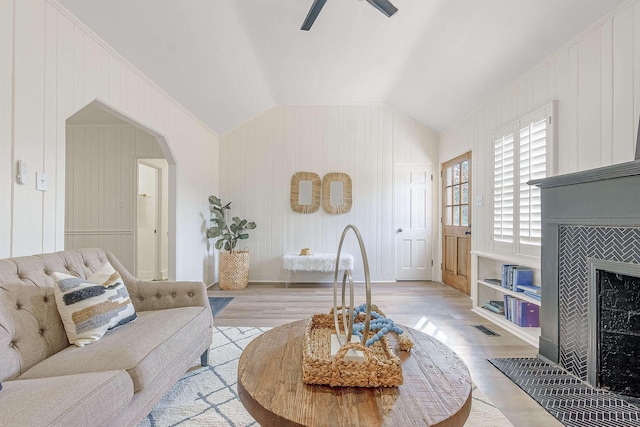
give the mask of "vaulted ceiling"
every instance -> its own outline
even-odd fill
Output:
[[[492,95],[557,50],[600,18],[622,4],[625,0],[391,0],[399,11],[389,19],[364,0],[328,0],[310,31],[299,30],[314,0],[58,0],[70,11],[166,92],[221,136],[275,104],[385,103],[435,131],[441,131],[459,120],[489,99]]]

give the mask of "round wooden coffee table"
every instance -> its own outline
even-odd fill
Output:
[[[398,387],[380,388],[338,387],[308,385],[302,382],[302,355],[304,330],[309,319],[305,319],[277,327],[266,332],[250,342],[240,356],[238,370],[238,391],[241,402],[258,423],[263,426],[395,426],[463,426],[470,413],[472,397],[472,384],[469,371],[461,359],[448,347],[429,335],[404,327],[404,333],[409,335],[415,344],[411,354],[395,350],[402,361],[404,384]]]

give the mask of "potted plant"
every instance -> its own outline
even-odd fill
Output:
[[[236,247],[239,241],[248,239],[249,235],[246,230],[251,230],[256,228],[255,222],[245,220],[238,217],[232,217],[232,224],[227,224],[226,215],[226,211],[230,209],[231,201],[224,206],[218,196],[209,196],[209,200],[211,215],[211,227],[207,228],[207,238],[219,238],[215,244],[215,248],[221,250],[220,257],[220,266],[219,283],[221,289],[230,290],[241,289],[246,287],[248,283],[249,259],[249,251],[236,251]]]

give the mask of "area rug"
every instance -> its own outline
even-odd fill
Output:
[[[497,358],[488,360],[558,420],[566,426],[578,427],[589,426],[597,427],[602,426],[614,426],[619,427],[640,425],[640,409],[624,400],[614,393],[592,387],[575,376],[558,366],[553,365],[538,358]]]
[[[212,312],[213,316],[215,316],[231,302],[234,298],[232,297],[208,297]]]
[[[210,366],[206,367],[195,367],[181,378],[139,425],[139,427],[192,426],[247,427],[258,426],[257,422],[248,414],[239,400],[236,389],[238,360],[243,349],[252,339],[271,328],[243,327],[214,327]],[[471,415],[465,425],[471,427],[512,427],[512,425],[504,416],[484,395],[474,384]]]

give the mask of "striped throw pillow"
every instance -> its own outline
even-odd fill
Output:
[[[89,344],[98,340],[109,330],[133,321],[136,317],[134,307],[122,278],[108,262],[87,279],[83,279],[63,273],[56,272],[51,275],[55,282],[54,291],[57,307],[62,319],[69,342],[79,347]]]

